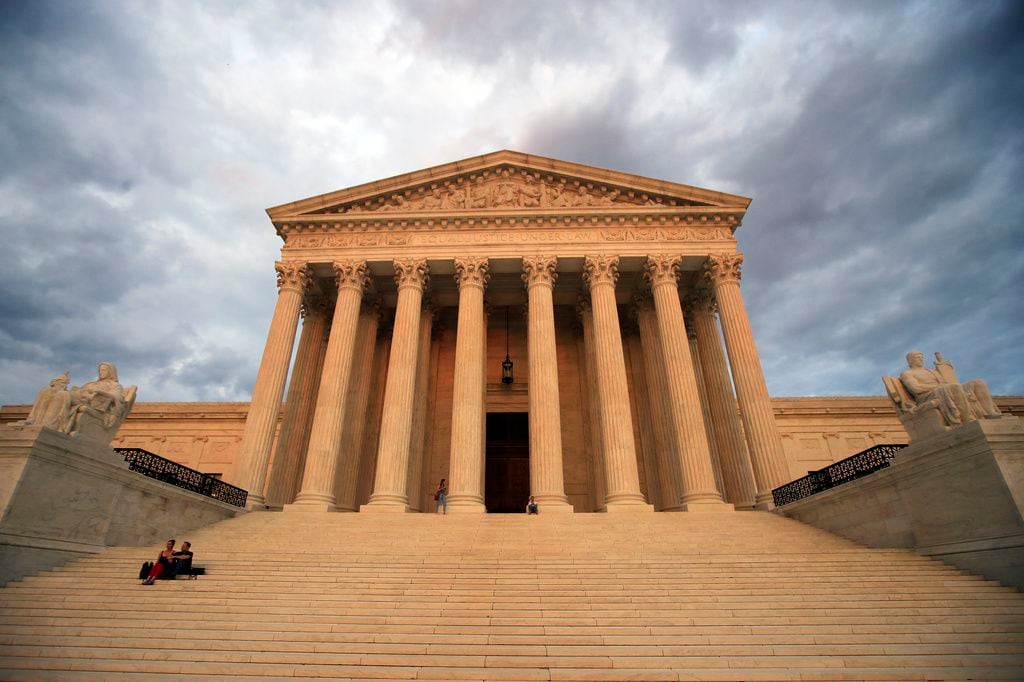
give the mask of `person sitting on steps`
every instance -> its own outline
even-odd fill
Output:
[[[531,495],[528,502],[526,506],[526,511],[527,515],[537,515],[539,514],[537,501],[535,501],[535,497]]]
[[[191,543],[187,541],[182,543],[180,550],[173,553],[169,570],[169,577],[174,578],[178,575],[190,575],[192,570],[192,562],[194,554],[191,550]]]
[[[162,576],[168,569],[172,558],[174,554],[175,539],[169,539],[166,544],[165,549],[160,552],[156,561],[150,571],[147,577],[143,580],[142,585],[153,585],[156,579]]]

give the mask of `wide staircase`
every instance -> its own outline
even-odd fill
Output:
[[[762,512],[649,514],[509,515],[469,516],[272,513],[252,513],[176,539],[190,540],[206,576],[142,587],[135,578],[142,560],[153,558],[159,547],[113,549],[0,589],[0,680],[121,679],[279,679],[640,680],[913,680],[1024,679],[1024,594],[903,550],[871,550],[791,520]]]

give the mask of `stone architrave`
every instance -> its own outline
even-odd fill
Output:
[[[584,257],[584,280],[590,291],[593,314],[595,358],[600,409],[605,460],[606,504],[607,511],[634,510],[653,511],[653,507],[647,504],[640,488],[624,357],[614,288],[618,279],[618,256],[597,255]]]
[[[413,411],[413,401],[416,382],[420,318],[423,294],[429,280],[429,270],[425,259],[394,260],[395,280],[398,290],[398,296],[385,391],[373,492],[367,505],[362,506],[361,511],[406,512],[408,507],[407,482]]]
[[[380,301],[374,301],[364,305],[360,315],[360,328],[353,360],[353,367],[342,435],[343,448],[339,453],[335,482],[336,507],[337,511],[354,512],[358,510],[356,499],[361,460],[365,455],[363,442],[373,377],[373,361],[381,315]]]
[[[303,307],[303,323],[293,368],[282,424],[270,470],[266,499],[268,506],[278,507],[292,502],[297,493],[304,465],[309,439],[309,435],[326,347],[327,312],[324,299],[307,300]]]
[[[522,278],[528,293],[529,421],[531,494],[545,511],[574,511],[564,492],[559,385],[554,318],[553,291],[556,277],[557,258],[553,256],[524,257]]]
[[[714,300],[711,290],[702,287],[696,290],[689,299],[691,307],[698,351],[707,394],[710,419],[721,469],[726,500],[739,509],[753,509],[755,501],[755,488],[752,468],[744,439],[728,365],[719,334]]]
[[[700,398],[686,334],[677,285],[679,256],[653,255],[648,257],[644,274],[650,284],[655,304],[666,384],[669,401],[668,420],[675,433],[679,448],[682,489],[681,507],[686,511],[728,509],[715,485],[714,472],[700,404]]]
[[[647,380],[650,417],[655,438],[659,491],[663,511],[679,511],[682,494],[679,465],[678,447],[675,442],[675,434],[668,421],[668,399],[664,373],[660,367],[662,354],[653,301],[649,294],[634,296],[645,376]]]
[[[485,441],[484,418],[486,382],[485,365],[486,361],[484,303],[484,291],[489,278],[489,262],[487,258],[455,259],[456,281],[459,286],[459,305],[453,392],[449,495],[447,499],[450,512],[485,512],[483,492],[485,469]]]
[[[301,487],[292,507],[305,509],[334,510],[336,502],[334,492],[336,467],[342,445],[341,438],[359,318],[362,295],[369,281],[369,273],[366,262],[361,260],[348,260],[332,263],[337,289],[337,298],[318,393]]]
[[[308,264],[300,261],[280,261],[275,264],[279,293],[255,384],[240,451],[237,484],[249,492],[247,506],[252,509],[263,508],[265,503],[264,490],[274,434],[281,406],[303,296],[312,281]]]
[[[743,424],[752,463],[756,486],[756,505],[761,508],[772,508],[772,490],[788,481],[789,477],[784,451],[775,420],[759,357],[740,289],[742,254],[710,256],[705,264],[705,276],[713,285]]]

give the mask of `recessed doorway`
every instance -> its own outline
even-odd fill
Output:
[[[524,513],[530,487],[529,464],[529,431],[528,414],[524,412],[495,412],[487,414],[486,429],[486,462],[485,505],[488,513]]]

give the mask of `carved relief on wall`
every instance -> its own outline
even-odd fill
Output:
[[[492,231],[480,232],[463,231],[429,232],[396,234],[378,231],[352,234],[293,234],[288,237],[287,246],[293,248],[336,248],[378,246],[423,246],[453,244],[468,244],[610,242],[715,241],[732,240],[731,230],[726,227],[681,227],[675,228],[596,229],[568,230],[527,230],[496,232]]]
[[[340,206],[323,209],[323,213],[348,213],[426,211],[519,208],[560,208],[665,206],[702,205],[698,203],[551,174],[519,168],[504,167],[431,183]]]

